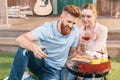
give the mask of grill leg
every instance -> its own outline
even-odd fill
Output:
[[[107,80],[106,77],[107,76],[104,76],[104,80]]]

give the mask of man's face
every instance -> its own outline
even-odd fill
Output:
[[[71,31],[73,27],[72,28],[68,25],[65,25],[63,21],[61,24],[61,34],[66,35],[70,34]]]
[[[66,35],[70,34],[71,30],[72,30],[75,23],[77,22],[78,18],[76,18],[72,16],[69,14],[65,15],[67,16],[62,17],[61,24],[61,34]]]

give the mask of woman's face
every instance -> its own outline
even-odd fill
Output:
[[[91,26],[95,23],[96,19],[96,17],[92,10],[88,9],[83,9],[81,15],[81,19],[83,23],[84,26]]]

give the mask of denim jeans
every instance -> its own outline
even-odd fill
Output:
[[[39,59],[35,58],[35,55],[34,57],[33,52],[26,50],[20,47],[19,47],[17,52],[16,53],[15,57],[14,58],[14,59],[10,73],[9,78],[8,80],[21,80],[22,77],[25,70],[26,70],[27,66],[29,70],[37,76],[38,76],[39,80],[65,80],[65,78],[68,80],[75,80],[75,76],[70,73],[68,73],[67,79],[66,76],[66,72],[67,72],[66,68],[64,68],[61,70],[57,70],[48,65],[44,62],[44,59]]]

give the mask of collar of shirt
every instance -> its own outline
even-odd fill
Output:
[[[98,28],[98,22],[96,22],[94,30],[95,33]],[[85,26],[84,25],[83,30],[85,30]]]
[[[63,36],[58,30],[57,28],[59,20],[58,20],[54,22],[52,28],[53,26],[53,32],[55,36]]]

